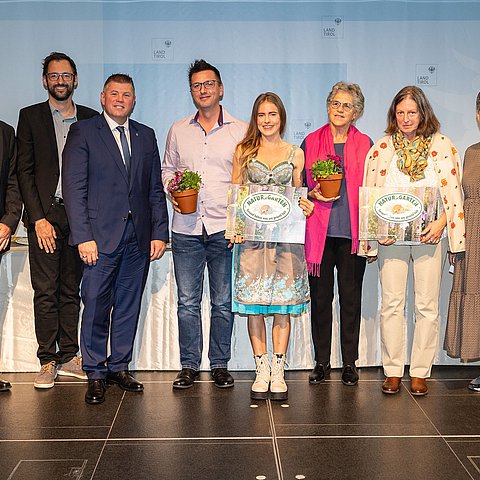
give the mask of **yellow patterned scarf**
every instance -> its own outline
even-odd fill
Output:
[[[411,142],[405,137],[401,131],[397,131],[392,137],[394,147],[398,158],[397,162],[397,166],[399,170],[410,177],[410,181],[413,182],[426,178],[424,172],[427,165],[427,160],[432,140],[432,136],[425,137],[423,136],[417,136]]]

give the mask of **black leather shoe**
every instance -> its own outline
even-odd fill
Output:
[[[330,374],[331,370],[331,366],[330,362],[329,362],[325,364],[317,363],[312,371],[309,376],[309,383],[312,384],[317,384],[322,382],[325,381],[326,376]]]
[[[212,377],[216,386],[220,388],[229,388],[234,386],[234,380],[226,368],[216,368],[211,371]]]
[[[87,391],[85,395],[85,402],[88,404],[100,404],[104,402],[105,398],[105,389],[106,391],[105,382],[103,379],[88,379],[88,386]]]
[[[0,380],[0,392],[3,391],[9,391],[7,390],[11,389],[11,385],[8,381],[1,379]]]
[[[173,388],[180,389],[185,389],[189,388],[193,386],[194,382],[198,377],[200,372],[189,368],[183,368],[177,375],[173,383]]]
[[[119,385],[121,389],[131,392],[143,392],[144,388],[143,384],[136,380],[129,371],[125,370],[126,371],[110,372],[107,373],[107,384],[115,384]]]
[[[345,364],[343,367],[342,374],[341,378],[344,385],[352,386],[357,385],[359,378],[359,377],[355,364]]]

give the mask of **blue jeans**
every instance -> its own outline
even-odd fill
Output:
[[[209,278],[211,310],[209,352],[210,368],[226,368],[231,354],[231,338],[234,316],[231,310],[231,260],[232,254],[223,231],[210,235],[205,232],[201,235],[186,235],[172,232],[172,248],[178,296],[178,314],[180,357],[182,368],[189,368],[199,370],[201,361],[203,344],[201,311],[204,271],[207,265]]]

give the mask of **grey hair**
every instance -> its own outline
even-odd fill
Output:
[[[343,82],[345,81],[340,81],[335,84],[332,89],[327,98],[326,103],[328,109],[329,104],[338,91],[342,91],[347,93],[351,95],[353,100],[354,109],[356,114],[354,121],[361,117],[363,113],[364,109],[364,105],[365,99],[360,87],[358,84]]]

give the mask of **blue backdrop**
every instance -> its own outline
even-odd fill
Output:
[[[325,122],[325,99],[331,85],[338,80],[360,83],[366,98],[365,114],[357,126],[374,139],[380,136],[385,126],[386,111],[394,94],[404,85],[415,84],[424,87],[442,124],[442,131],[451,137],[461,152],[479,137],[474,118],[474,99],[480,88],[480,2],[452,0],[439,2],[407,0],[401,1],[209,1],[56,1],[0,1],[0,58],[2,63],[0,118],[16,126],[20,107],[46,99],[41,82],[41,59],[53,50],[67,52],[78,63],[79,86],[75,96],[77,102],[99,108],[99,94],[106,76],[119,70],[134,76],[137,88],[137,105],[133,117],[156,128],[161,150],[169,124],[192,111],[186,76],[188,65],[193,59],[203,57],[220,68],[225,86],[224,105],[236,116],[247,119],[254,99],[261,91],[272,90],[280,94],[286,104],[288,116],[287,140],[300,143],[303,135]]]

